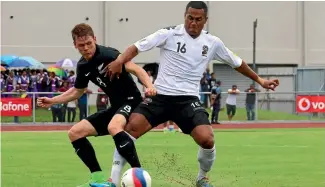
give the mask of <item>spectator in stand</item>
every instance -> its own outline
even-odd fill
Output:
[[[64,92],[68,90],[69,88],[69,82],[67,81],[63,81],[63,83],[61,87],[59,88],[59,92],[63,93]],[[62,122],[63,122],[67,121],[65,120],[66,116],[67,106],[68,103],[64,103],[62,107]]]
[[[76,113],[76,109],[78,105],[78,100],[76,100],[68,102],[67,106],[68,120],[69,123],[73,123],[75,121]],[[71,86],[69,82],[68,81],[69,85],[68,87],[70,88]],[[71,115],[72,113],[72,117]]]
[[[6,88],[5,91],[8,92],[14,92],[16,84],[15,79],[14,73],[15,72],[11,71],[10,70],[9,75],[6,80],[5,87]],[[11,95],[6,96],[9,97],[11,97]]]
[[[201,92],[209,92],[209,84],[207,76],[207,74],[208,73],[204,72],[200,82],[201,88]],[[207,97],[208,99],[207,95],[202,93],[201,96],[201,102],[203,106],[207,107]]]
[[[211,79],[209,79],[209,86],[211,92],[212,90],[212,89],[216,87],[217,82],[216,78],[215,73],[211,73]]]
[[[1,97],[3,97],[5,96],[1,93],[4,92],[5,92],[5,81],[4,76],[1,72],[0,83],[0,87]]]
[[[79,115],[79,119],[81,122],[81,120],[86,118],[87,116],[87,112],[88,98],[88,94],[91,94],[92,92],[91,90],[87,89],[86,89],[84,93],[78,100]]]
[[[233,84],[232,89],[228,89],[228,96],[226,100],[226,105],[227,113],[229,121],[231,121],[234,116],[235,116],[236,112],[236,99],[238,94],[240,94],[240,92],[236,85],[234,85]]]
[[[19,84],[18,83],[19,79],[20,78],[22,74],[22,70],[15,70],[15,83]]]
[[[211,104],[212,108],[211,115],[211,123],[216,124],[220,124],[219,121],[219,114],[221,107],[221,93],[222,91],[220,87],[221,85],[221,81],[216,81],[216,84],[212,87],[211,94]]]
[[[252,84],[251,83],[250,88],[246,89],[245,92],[247,93],[246,98],[246,106],[247,116],[247,120],[255,120],[255,110],[256,96],[256,92],[260,92],[260,90],[255,88],[256,87]]]
[[[51,106],[52,116],[53,122],[63,122],[63,115],[62,110],[63,104],[55,104]],[[58,91],[57,93],[53,94],[53,96],[58,95],[59,95]]]
[[[40,87],[41,92],[51,92],[51,86],[50,88],[51,84],[50,79],[47,73],[47,71],[46,73],[43,69],[43,72],[40,77],[39,81]],[[47,95],[49,94],[44,94]],[[42,96],[44,96],[43,94]]]
[[[38,92],[37,87],[37,77],[36,70],[31,70],[30,81],[29,88],[29,92]],[[35,104],[38,96],[38,94],[35,94],[34,101],[35,99]]]
[[[210,69],[208,68],[206,68],[206,76],[209,81],[211,78]]]
[[[36,70],[31,70],[30,80],[29,91],[31,92],[35,92],[39,91],[37,89],[37,77]]]
[[[60,86],[60,78],[57,76],[56,76],[55,72],[50,72],[49,80],[50,84],[50,92],[57,92]]]
[[[72,101],[68,102],[67,106],[68,116],[68,121],[69,123],[73,123],[75,119],[76,115],[76,106],[78,105],[77,100]],[[71,115],[72,113],[72,117]]]
[[[22,73],[22,75],[18,77],[18,84],[20,84],[21,89],[25,91],[28,91],[28,89],[30,81],[29,76],[28,78],[26,70],[23,70]]]
[[[72,69],[69,73],[68,79],[70,87],[73,87],[75,82],[76,76],[75,77],[75,73]]]
[[[214,73],[211,73],[210,75],[210,79],[208,79],[209,88],[209,92],[212,92],[212,90],[216,85],[216,78]],[[210,95],[206,95],[208,96],[208,100],[211,102],[211,94],[208,94]],[[211,105],[211,103],[209,104]]]

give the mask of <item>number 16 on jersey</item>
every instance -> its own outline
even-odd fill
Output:
[[[190,104],[192,105],[191,106],[194,108],[200,107],[201,106],[199,102],[194,102]]]

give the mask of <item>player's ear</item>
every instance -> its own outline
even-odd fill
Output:
[[[97,41],[96,36],[94,36],[94,40],[96,44]]]
[[[75,48],[77,48],[76,43],[77,42],[73,41],[73,44]]]

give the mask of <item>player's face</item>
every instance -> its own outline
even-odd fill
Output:
[[[83,36],[85,37],[80,37],[76,38],[74,44],[76,49],[78,49],[78,50],[83,57],[87,60],[91,59],[95,53],[96,49],[96,37],[88,36]]]
[[[191,8],[188,8],[186,13],[185,14],[185,28],[189,35],[196,37],[199,36],[207,20],[206,14],[203,9],[196,9],[189,7]]]

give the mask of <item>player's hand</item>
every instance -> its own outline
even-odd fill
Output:
[[[39,97],[41,98],[37,98],[37,105],[44,108],[48,108],[52,106],[53,104],[52,99],[47,97]]]
[[[146,96],[154,96],[158,93],[157,92],[156,88],[152,87],[153,88],[146,88],[145,93]]]
[[[117,59],[116,60],[110,63],[106,66],[107,70],[106,71],[106,75],[108,75],[109,76],[111,81],[114,79],[115,75],[116,75],[118,79],[121,72],[122,72],[122,68],[123,64]]]
[[[274,91],[277,86],[279,85],[279,81],[278,79],[274,79],[270,80],[263,79],[262,83],[261,84],[262,87],[266,89],[270,89]]]

